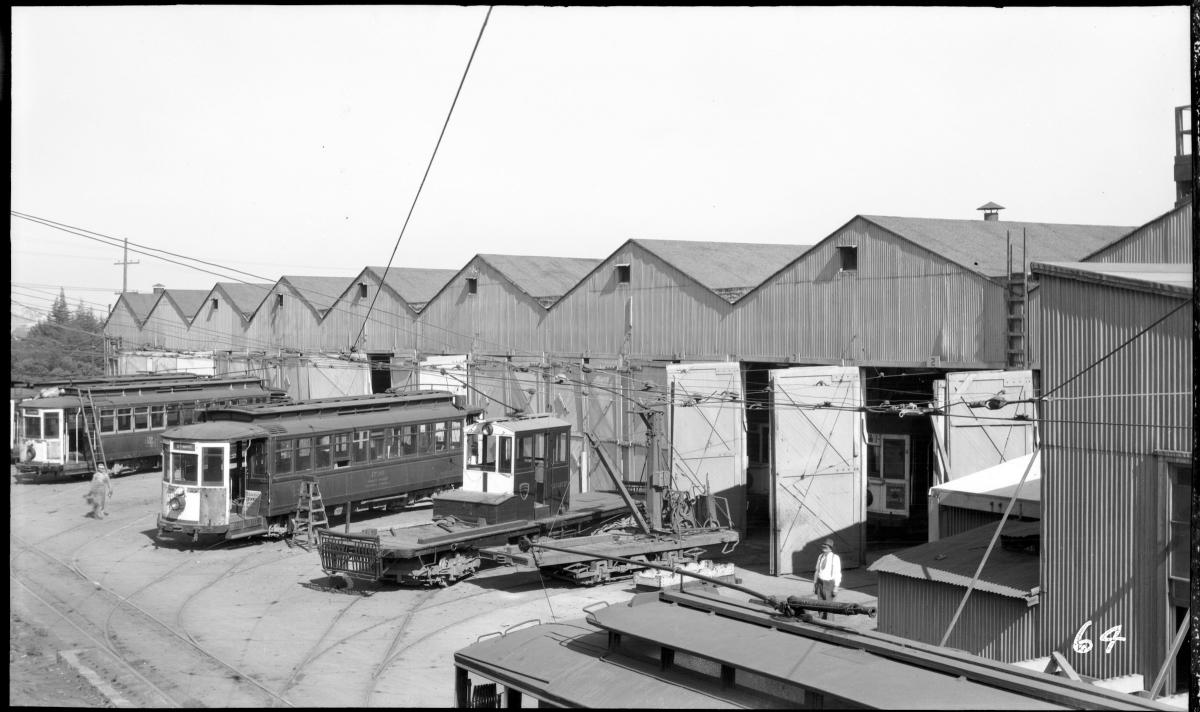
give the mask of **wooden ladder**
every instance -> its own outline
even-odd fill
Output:
[[[80,403],[80,415],[83,421],[84,432],[89,448],[88,454],[93,471],[98,470],[100,464],[107,464],[107,459],[103,449],[103,443],[99,431],[99,421],[100,415],[95,405],[90,389],[81,389],[78,396]],[[96,428],[92,427],[92,419],[96,419]]]
[[[322,496],[316,478],[310,476],[301,481],[301,488],[297,510],[293,518],[293,530],[292,541],[306,549],[316,544],[316,535],[315,530],[319,528],[328,528],[328,522]]]

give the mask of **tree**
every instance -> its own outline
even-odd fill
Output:
[[[53,377],[80,377],[104,375],[104,347],[102,329],[103,325],[90,310],[81,303],[73,313],[68,306],[64,291],[60,289],[60,294],[54,302],[46,319],[35,324],[21,340],[10,335],[10,375],[13,380],[34,380]]]

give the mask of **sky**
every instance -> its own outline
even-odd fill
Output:
[[[43,315],[60,289],[104,318],[123,286],[122,240],[130,242],[127,289],[209,289],[217,281],[273,282],[283,275],[353,276],[373,264],[414,267],[458,269],[479,253],[605,258],[630,238],[814,244],[858,214],[977,219],[983,203],[998,202],[1009,220],[1137,226],[1173,207],[1174,108],[1189,102],[1188,6],[1067,8],[593,8],[495,7],[490,16],[408,226],[400,236],[488,10],[486,6],[248,6],[12,7],[11,209],[10,226],[12,320]]]

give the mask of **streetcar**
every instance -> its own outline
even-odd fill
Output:
[[[229,539],[293,533],[296,525],[295,513],[312,508],[315,494],[321,508],[337,506],[398,506],[458,485],[462,464],[462,441],[465,427],[482,413],[481,409],[465,407],[451,392],[426,390],[308,400],[288,404],[229,407],[209,410],[205,422],[167,429],[162,436],[163,481],[158,527],[160,537],[216,535]],[[305,482],[312,484],[307,496],[302,491]]]
[[[46,476],[90,476],[97,464],[104,464],[113,475],[159,468],[161,452],[159,437],[166,428],[194,422],[209,406],[267,402],[287,398],[283,393],[266,388],[260,379],[249,377],[202,377],[189,374],[175,377],[122,377],[89,382],[85,381],[54,386],[44,396],[23,400],[18,405],[18,474],[25,479]]]

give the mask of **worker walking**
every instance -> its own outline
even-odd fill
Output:
[[[91,480],[90,486],[85,498],[92,507],[90,514],[93,518],[99,519],[107,516],[106,508],[108,499],[112,496],[113,491],[110,476],[105,465],[99,464]]]
[[[833,552],[833,539],[827,539],[822,545],[822,552],[818,559],[814,575],[814,593],[822,600],[834,600],[841,583],[841,561],[839,556]],[[828,619],[828,612],[821,612],[821,619]]]

